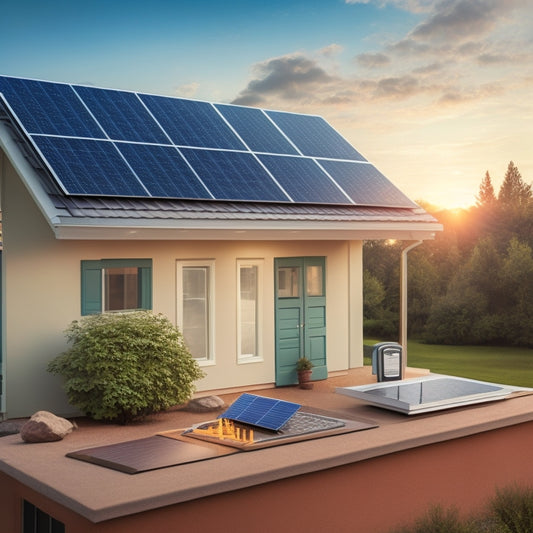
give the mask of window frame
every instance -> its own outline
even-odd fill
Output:
[[[236,266],[236,334],[237,364],[247,364],[263,361],[262,338],[263,294],[264,259],[237,259]],[[241,269],[244,267],[257,267],[257,273],[255,331],[255,354],[242,354],[242,330],[241,285]]]
[[[207,356],[202,358],[194,358],[200,366],[212,366],[216,364],[215,349],[215,292],[215,259],[190,259],[184,260],[178,259],[176,262],[176,324],[182,334],[185,338],[183,325],[184,323],[183,298],[183,269],[188,267],[207,268],[207,274],[208,283],[207,292],[207,311],[208,315],[207,328],[207,344],[208,342]]]
[[[105,300],[105,282],[104,278],[106,269],[115,268],[135,268],[139,269],[140,278],[139,282],[141,306],[137,310],[152,310],[152,289],[153,285],[152,274],[152,259],[102,259],[98,260],[81,260],[81,315],[84,316],[103,313],[122,312],[134,311],[136,309],[130,309],[107,311],[104,310]]]

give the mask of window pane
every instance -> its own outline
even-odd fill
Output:
[[[139,269],[136,267],[117,267],[115,268],[107,268],[104,270],[105,302],[104,311],[110,311],[137,309],[141,307],[139,299]]]
[[[278,270],[278,297],[299,297],[299,279],[300,271],[299,267],[280,267]]]
[[[240,355],[245,355],[252,356],[257,355],[257,323],[258,301],[258,266],[240,266]]]
[[[183,335],[187,345],[193,357],[201,359],[208,359],[209,351],[208,335],[209,313],[208,296],[209,292],[208,279],[209,267],[190,267],[184,266],[182,271],[183,279]]]
[[[307,296],[323,296],[323,271],[322,266],[318,265],[312,266],[306,266],[306,292]]]

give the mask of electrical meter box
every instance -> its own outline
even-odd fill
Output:
[[[396,343],[390,342],[382,342],[374,345],[372,352],[372,373],[377,375],[377,382],[400,380],[403,379],[402,352],[402,346]]]

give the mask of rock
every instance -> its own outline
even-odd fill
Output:
[[[197,398],[189,401],[186,407],[188,411],[198,412],[202,412],[217,411],[223,409],[225,405],[224,401],[220,397],[216,396],[206,396],[204,397]]]
[[[62,440],[68,434],[73,430],[73,424],[67,420],[59,417],[47,411],[38,411],[21,427],[20,432],[21,438],[26,442],[31,443],[50,442]]]
[[[22,426],[27,420],[8,420],[6,421],[0,421],[0,437],[11,435],[19,433]]]

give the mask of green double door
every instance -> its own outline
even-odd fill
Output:
[[[296,363],[299,358],[305,356],[314,363],[312,380],[324,379],[327,377],[326,354],[326,318],[325,257],[296,257],[294,258],[276,258],[275,263],[275,306],[276,340],[276,386],[297,384]]]

